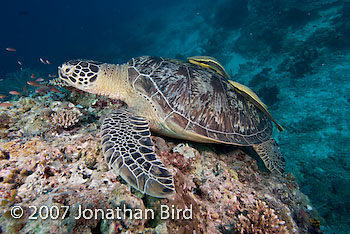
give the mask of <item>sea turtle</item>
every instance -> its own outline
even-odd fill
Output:
[[[102,121],[101,133],[102,137],[102,146],[106,162],[112,168],[129,184],[142,192],[155,197],[167,197],[174,193],[173,177],[154,152],[154,146],[150,137],[150,130],[166,136],[204,143],[218,143],[242,146],[252,146],[261,158],[269,170],[283,172],[284,160],[277,144],[272,138],[272,123],[267,115],[232,86],[226,78],[214,70],[195,64],[183,61],[158,57],[143,56],[130,59],[126,64],[118,65],[85,60],[72,60],[61,65],[58,69],[60,82],[90,93],[101,95],[106,95],[113,99],[119,99],[127,104],[127,108],[115,110]]]

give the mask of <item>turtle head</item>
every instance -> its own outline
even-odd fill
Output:
[[[85,60],[72,60],[65,63],[58,67],[59,78],[69,84],[69,85],[84,91],[88,91],[93,90],[95,86],[99,76],[99,72],[103,63],[93,61]]]
[[[109,98],[119,99],[124,101],[126,97],[129,97],[133,90],[129,82],[128,75],[128,65],[126,64],[120,65],[104,63],[87,60],[72,60],[65,63],[58,67],[59,80],[58,84],[62,84],[65,86],[71,86],[86,92],[93,93],[99,95],[103,95],[111,97]],[[51,82],[54,84],[57,82]]]

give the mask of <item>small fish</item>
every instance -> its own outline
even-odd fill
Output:
[[[43,58],[38,59],[40,60],[40,62],[44,63],[42,64],[46,64],[46,63]]]
[[[27,85],[25,84],[22,90],[24,94],[26,91],[26,89]]]
[[[51,78],[55,78],[57,76],[54,74],[49,74],[48,76]]]
[[[36,90],[35,93],[37,93],[41,95],[45,95],[47,93],[41,90],[40,89],[40,88]]]
[[[13,104],[8,102],[3,102],[5,103],[0,103],[0,107],[8,107],[15,106]]]
[[[51,90],[49,89],[51,88],[44,86],[41,87],[37,89],[36,89],[35,93],[40,93],[38,94],[44,95]]]
[[[9,91],[9,94],[14,95],[20,95],[22,94],[17,91]]]
[[[0,94],[0,99],[2,99],[8,96],[4,94]]]
[[[55,87],[53,85],[50,89],[51,92],[60,93],[62,92]]]
[[[24,64],[22,62],[18,60],[17,63],[21,66]]]
[[[34,81],[27,81],[27,84],[35,87],[39,87],[40,85],[40,84]]]
[[[38,78],[34,81],[39,82],[41,82],[45,80],[42,78]]]
[[[6,50],[11,52],[15,52],[17,50],[14,48],[9,47],[7,48],[6,49]]]
[[[45,59],[46,64],[51,64],[51,62],[50,61],[46,59],[46,61]]]
[[[32,80],[33,79],[37,76],[33,73],[31,75]]]

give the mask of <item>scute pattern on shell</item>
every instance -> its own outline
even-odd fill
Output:
[[[177,124],[187,130],[219,141],[241,145],[249,145],[262,143],[270,139],[272,132],[272,125],[267,116],[246,99],[229,84],[227,80],[211,70],[192,64],[175,60],[155,57],[143,56],[144,57],[134,58],[129,61],[129,79],[134,88],[149,98],[149,100],[158,106],[158,111],[164,113],[164,118]]]

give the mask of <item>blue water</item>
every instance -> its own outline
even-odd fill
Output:
[[[141,35],[138,28],[145,23],[142,19],[148,14],[158,14],[155,12],[151,12],[151,4],[148,6],[138,6],[140,3],[134,1],[132,4],[122,3],[119,1],[105,1],[101,4],[96,1],[43,1],[36,0],[32,1],[6,1],[6,4],[2,3],[1,12],[1,26],[2,30],[0,43],[3,47],[1,51],[1,75],[14,71],[18,68],[17,60],[20,60],[26,67],[41,68],[39,58],[43,57],[47,58],[52,62],[53,68],[63,61],[73,58],[80,58],[84,57],[94,59],[120,61],[124,60],[131,56],[142,54],[145,46],[150,42],[150,38],[145,42],[145,37]],[[17,53],[6,53],[4,47],[12,47],[17,49]],[[154,31],[163,25],[162,23],[155,25]],[[122,53],[124,57],[118,58]]]
[[[268,106],[273,115],[287,130],[282,133],[274,133],[286,158],[287,170],[295,175],[303,192],[309,196],[312,202],[326,222],[323,228],[325,233],[345,233],[350,227],[348,214],[350,193],[349,124],[350,96],[345,90],[349,90],[350,72],[350,5],[349,1],[265,1],[261,0],[249,1],[242,0],[199,1],[166,1],[162,0],[136,1],[97,1],[87,0],[67,1],[14,0],[16,1],[2,1],[0,11],[0,93],[6,93],[10,90],[20,91],[32,71],[43,74],[55,74],[59,64],[71,59],[83,58],[113,63],[123,63],[136,56],[151,55],[184,59],[188,56],[199,55],[207,55],[215,57],[222,63],[234,79],[252,88]],[[14,74],[21,74],[27,70],[26,76],[20,75],[20,81],[13,79]],[[41,64],[40,58],[48,59],[52,64]],[[7,47],[16,48],[15,52],[5,51]]]

